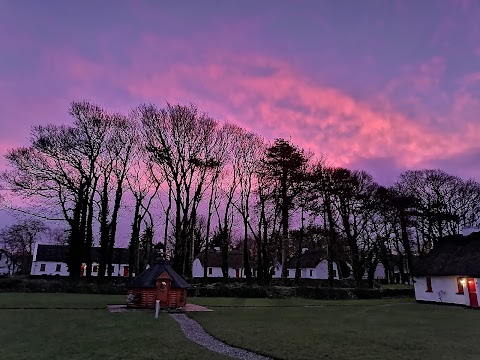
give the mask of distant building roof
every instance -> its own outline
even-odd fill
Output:
[[[300,268],[314,268],[323,260],[327,258],[327,255],[325,251],[321,249],[313,249],[311,250],[307,250],[301,255],[300,260]],[[291,257],[287,262],[287,268],[296,268],[297,257]]]
[[[55,245],[39,244],[37,250],[36,257],[35,261],[56,262],[66,262],[68,255],[68,247],[63,245]],[[129,250],[126,248],[114,248],[113,251],[112,264],[129,264]],[[100,258],[100,247],[91,247],[91,258],[93,262],[99,262]]]
[[[239,250],[232,250],[228,252],[228,264],[230,268],[243,268],[243,251]],[[209,249],[207,257],[208,259],[208,267],[222,267],[222,261],[221,252],[214,249]],[[204,266],[205,260],[205,254],[203,250],[196,258],[200,260],[202,266]]]
[[[413,276],[463,276],[480,277],[480,232],[476,232],[466,236],[459,235],[449,236],[441,239],[427,255],[414,261],[411,272]]]
[[[138,276],[129,284],[126,286],[129,288],[155,288],[157,279],[163,272],[167,272],[171,279],[172,279],[171,284],[172,288],[189,288],[190,286],[179,274],[175,272],[171,266],[168,261],[159,258],[153,263],[151,267],[143,272]]]

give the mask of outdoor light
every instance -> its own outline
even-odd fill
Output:
[[[466,284],[466,281],[463,277],[460,281],[461,284],[464,285]]]

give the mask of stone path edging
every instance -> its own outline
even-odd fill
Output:
[[[182,331],[188,339],[210,350],[233,358],[247,360],[271,360],[273,359],[249,351],[228,345],[218,340],[206,332],[200,324],[186,315],[184,314],[170,314],[170,316],[176,320],[180,325]]]

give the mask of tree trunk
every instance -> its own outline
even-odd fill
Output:
[[[108,192],[108,183],[106,180],[103,185],[101,198],[100,223],[100,259],[98,277],[102,278],[106,275],[108,263],[108,250],[109,234],[108,215],[109,211]]]
[[[132,225],[132,232],[130,241],[129,264],[129,277],[131,278],[139,274],[139,265],[138,267],[139,251],[140,229],[139,223],[140,213],[141,199],[137,198],[136,201],[134,215],[134,219]]]
[[[248,218],[244,216],[244,239],[243,254],[244,270],[246,278],[249,280],[252,278],[251,270],[249,262],[248,235]]]

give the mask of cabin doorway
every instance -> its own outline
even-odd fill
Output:
[[[471,278],[468,278],[467,282],[468,294],[469,292],[470,306],[473,307],[477,307],[479,306],[478,301],[478,299],[476,291],[475,279]]]
[[[171,280],[169,276],[166,272],[164,272],[157,278],[156,283],[156,300],[160,300],[160,306],[163,308],[169,308],[170,298],[169,299],[170,294]]]
[[[239,278],[240,276],[240,269],[236,269],[236,278]]]

